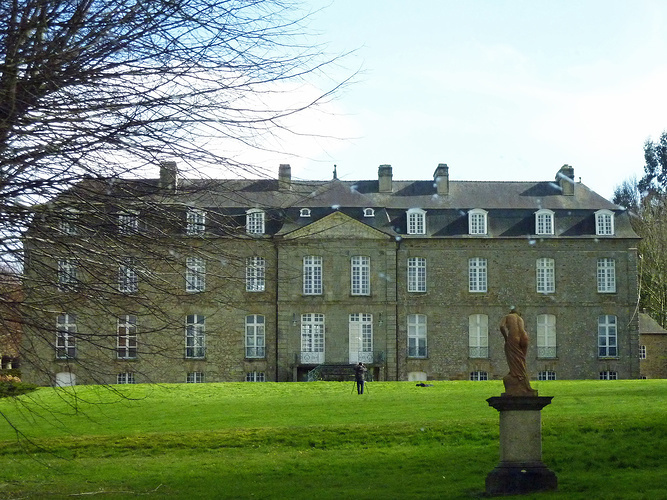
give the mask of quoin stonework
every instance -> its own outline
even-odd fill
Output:
[[[340,376],[344,368],[363,361],[374,380],[499,380],[508,372],[498,323],[513,305],[520,310],[529,334],[528,370],[534,380],[639,378],[636,236],[626,212],[576,180],[573,168],[565,164],[552,179],[536,182],[452,181],[446,164],[437,165],[432,180],[395,180],[391,165],[380,165],[377,179],[353,181],[342,180],[314,181],[293,179],[289,165],[280,165],[278,179],[182,179],[174,162],[164,162],[156,180],[86,179],[44,207],[25,236],[25,317],[22,367],[24,380],[44,384],[254,381],[297,381]]]

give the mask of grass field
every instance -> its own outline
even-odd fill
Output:
[[[303,499],[456,499],[484,497],[484,479],[498,463],[498,413],[484,401],[502,392],[502,382],[433,382],[434,386],[422,388],[407,382],[370,382],[366,395],[356,396],[351,382],[198,384],[115,386],[119,392],[96,386],[39,390],[16,400],[0,400],[0,410],[6,419],[0,427],[0,498],[127,498],[131,497],[249,499],[278,498]],[[561,381],[533,383],[543,396],[554,396],[552,404],[543,410],[543,462],[559,476],[559,492],[520,497],[546,499],[667,499],[667,381],[641,380],[633,381]]]

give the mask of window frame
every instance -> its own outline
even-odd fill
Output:
[[[262,359],[266,357],[266,319],[264,315],[256,314],[245,315],[245,332],[244,336],[245,352],[245,358]]]
[[[469,210],[468,215],[468,235],[481,236],[488,234],[488,211],[478,208]]]
[[[186,383],[204,383],[205,381],[205,372],[199,371],[196,371],[192,372],[187,372],[186,377]]]
[[[644,360],[647,359],[647,346],[644,344],[640,344],[639,346],[639,350],[638,355],[640,360]]]
[[[264,257],[256,256],[246,257],[246,268],[245,272],[246,276],[246,292],[250,292],[254,293],[263,292],[266,290],[266,260]]]
[[[116,354],[117,359],[124,360],[136,359],[138,351],[137,348],[137,317],[134,315],[123,315],[117,318],[116,341],[117,339]]]
[[[188,207],[186,213],[186,234],[190,236],[196,236],[205,234],[206,230],[206,210],[193,207]]]
[[[602,380],[618,380],[618,372],[613,370],[604,370],[599,372],[599,379]]]
[[[406,231],[408,235],[426,235],[426,211],[420,208],[412,208],[406,211],[407,218]]]
[[[555,259],[548,257],[541,257],[536,260],[536,292],[540,294],[551,294],[555,293]]]
[[[134,373],[132,372],[119,372],[121,373],[117,373],[117,377],[116,384],[120,385],[135,384],[135,380]]]
[[[428,319],[426,314],[417,313],[415,314],[408,314],[406,319],[407,325],[407,357],[410,358],[423,359],[428,357]]]
[[[375,217],[375,210],[372,208],[368,207],[363,209],[363,216],[366,218],[370,218]]]
[[[77,209],[69,208],[62,211],[60,215],[59,228],[62,234],[70,236],[74,236],[79,235],[80,215]]]
[[[56,359],[76,359],[78,354],[77,341],[77,314],[61,313],[56,317],[56,331],[55,354]]]
[[[598,327],[598,358],[618,358],[618,318],[614,315],[599,315],[597,323]]]
[[[597,293],[616,293],[616,282],[615,263],[615,259],[607,257],[601,257],[597,259],[597,270],[596,274],[597,278]]]
[[[407,260],[407,291],[410,293],[424,293],[427,291],[426,258],[422,257],[409,257]]]
[[[118,273],[118,291],[121,293],[134,293],[138,292],[139,278],[136,266],[136,259],[132,257],[128,257],[119,264]]]
[[[185,322],[185,359],[204,359],[206,356],[206,332],[205,323],[206,319],[204,315],[200,314],[192,314],[186,315]]]
[[[326,316],[322,313],[303,313],[301,317],[300,340],[302,353],[325,353],[326,324]]]
[[[468,273],[469,293],[486,293],[488,290],[488,262],[486,258],[478,257],[473,257],[468,259]]]
[[[62,259],[59,259],[57,263],[58,269],[57,268],[58,278],[58,289],[61,291],[67,291],[76,288],[79,284],[80,279],[79,276],[79,265],[77,259],[71,258],[66,258]]]
[[[131,235],[139,233],[139,215],[137,211],[129,210],[127,211],[122,211],[117,213],[117,227],[119,235]]]
[[[469,380],[472,381],[489,381],[488,372],[481,370],[475,370],[470,372],[469,376]]]
[[[613,236],[615,233],[615,229],[614,212],[606,209],[602,209],[595,212],[595,228],[597,236]]]
[[[370,273],[371,260],[369,256],[355,255],[350,258],[350,277],[351,281],[350,294],[354,296],[368,296],[371,294]]]
[[[548,381],[557,380],[556,373],[554,370],[543,370],[538,372],[538,376],[537,377],[538,381]]]
[[[535,234],[543,236],[554,235],[555,233],[555,219],[553,211],[548,209],[541,209],[535,212]]]
[[[538,314],[536,320],[536,338],[537,358],[552,359],[557,358],[557,339],[556,316],[552,314]]]
[[[300,210],[300,214],[299,216],[303,218],[310,218],[312,212],[310,208],[301,208]]]
[[[246,376],[245,381],[248,382],[265,382],[266,380],[265,372],[261,371],[253,371],[251,372],[246,372]]]
[[[266,226],[266,220],[265,211],[260,209],[250,209],[246,211],[246,233],[250,235],[261,235],[265,234]]]
[[[489,330],[488,315],[476,313],[468,316],[469,329],[468,334],[468,354],[471,359],[489,359]]]
[[[197,293],[205,291],[206,287],[206,261],[203,257],[195,256],[190,256],[186,258],[185,287],[186,292],[191,293]]]
[[[303,281],[302,286],[302,291],[303,295],[323,295],[323,258],[320,256],[312,255],[308,255],[303,257],[302,261],[303,265],[303,273],[302,277]]]

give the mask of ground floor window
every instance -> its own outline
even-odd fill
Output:
[[[470,380],[473,381],[484,381],[488,380],[488,373],[485,371],[472,371],[474,372],[470,372]]]
[[[608,371],[603,371],[599,372],[599,379],[602,380],[617,380],[618,378],[617,373],[616,371],[612,371],[606,370]]]
[[[246,382],[265,382],[265,374],[266,373],[262,372],[252,371],[254,372],[247,372],[246,375]]]
[[[538,374],[538,380],[543,381],[552,380],[556,380],[556,372],[551,370],[543,370],[545,371],[540,371]]]
[[[188,372],[187,375],[186,379],[186,383],[203,383],[204,381],[204,372]]]
[[[135,382],[134,373],[130,372],[126,372],[122,373],[118,373],[117,376],[117,384],[134,384]]]

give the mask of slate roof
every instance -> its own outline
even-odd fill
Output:
[[[663,329],[657,322],[646,313],[639,313],[639,331],[640,335],[652,334],[653,335],[667,335],[667,330]]]

